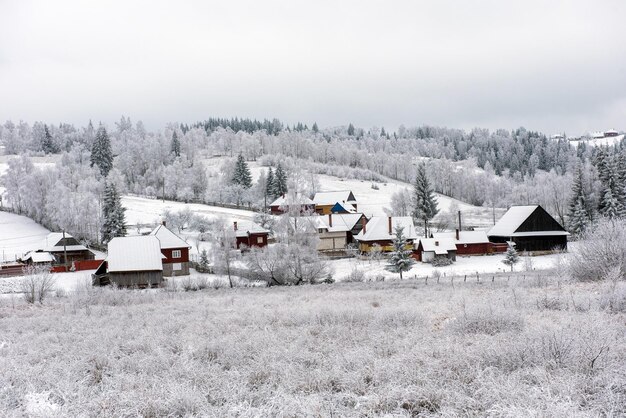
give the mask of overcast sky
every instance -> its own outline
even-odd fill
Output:
[[[393,128],[423,124],[463,128],[479,127],[512,129],[521,126],[550,133],[565,132],[572,135],[591,130],[626,129],[626,1],[472,1],[468,0],[392,1],[264,1],[260,0],[186,1],[46,1],[0,0],[0,120],[65,121],[83,126],[89,119],[111,123],[124,114],[156,130],[169,121],[192,122],[212,116],[266,118],[276,117],[288,123],[317,121],[320,126],[355,125]]]

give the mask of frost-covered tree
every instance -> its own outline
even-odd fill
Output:
[[[272,167],[269,167],[269,168],[266,179],[266,185],[264,193],[265,201],[269,202],[269,203],[276,198],[275,191],[275,178],[274,173]]]
[[[418,167],[413,190],[413,217],[418,220],[421,220],[424,224],[424,233],[425,237],[428,237],[428,227],[429,221],[435,217],[439,211],[436,199],[427,176],[425,163],[421,163]]]
[[[585,231],[589,223],[591,222],[585,209],[584,203],[582,198],[579,198],[577,203],[574,208],[574,209],[569,218],[569,229],[572,234],[576,237],[581,236]]]
[[[42,148],[43,152],[47,154],[51,154],[59,152],[59,149],[57,145],[56,145],[47,125],[44,125],[44,134],[42,140]]]
[[[175,130],[172,135],[171,144],[170,149],[171,147],[171,153],[176,157],[180,157],[181,151],[181,144],[177,134]]]
[[[233,175],[232,180],[233,184],[241,186],[245,189],[249,189],[252,185],[252,179],[250,171],[246,162],[242,154],[240,153],[237,158]]]
[[[581,165],[578,165],[576,171],[572,188],[572,194],[568,209],[568,221],[570,231],[575,234],[579,234],[583,231],[590,219],[590,215],[587,210],[588,197],[585,191],[583,173]]]
[[[350,136],[354,136],[355,134],[355,128],[353,124],[351,123],[350,123],[347,129],[347,134]]]
[[[103,126],[100,126],[96,134],[92,148],[90,161],[92,166],[95,165],[100,169],[100,172],[105,178],[113,167],[113,157],[110,138],[106,130]]]
[[[621,218],[625,216],[624,206],[622,204],[613,194],[611,188],[607,186],[604,190],[601,200],[601,209],[599,210],[600,214],[610,219]]]
[[[415,262],[411,255],[411,251],[406,249],[406,239],[404,236],[404,228],[400,227],[395,227],[395,234],[396,236],[393,242],[393,250],[390,255],[387,266],[385,268],[389,271],[396,273],[399,273],[401,280],[403,277],[403,272],[409,271]]]
[[[412,205],[411,194],[408,190],[404,188],[392,194],[390,203],[392,215],[397,216],[410,216],[412,213]]]
[[[103,243],[108,243],[112,238],[125,236],[127,232],[125,220],[125,209],[121,203],[121,198],[114,184],[110,183],[105,184],[103,204],[103,224],[101,230]]]
[[[520,260],[518,253],[515,249],[513,245],[509,245],[505,254],[505,258],[501,261],[506,265],[511,267],[511,271],[513,271],[514,265],[518,263]]]

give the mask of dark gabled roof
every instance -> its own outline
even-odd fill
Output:
[[[488,236],[510,237],[533,236],[560,235],[569,235],[561,225],[546,211],[540,205],[528,205],[526,206],[512,206],[503,216],[491,229],[488,233]]]

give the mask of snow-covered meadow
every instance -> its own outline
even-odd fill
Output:
[[[264,288],[208,289],[197,292],[139,291],[84,287],[78,292],[49,298],[42,306],[28,306],[16,298],[0,298],[0,413],[4,416],[270,416],[274,415],[399,416],[619,416],[626,413],[624,387],[626,344],[622,312],[611,309],[607,301],[626,293],[622,282],[613,291],[604,283],[573,283],[548,276],[525,278],[515,274],[509,281],[498,277],[495,282],[439,283],[419,280]]]

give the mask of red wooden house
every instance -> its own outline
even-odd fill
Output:
[[[489,240],[485,231],[461,231],[458,229],[454,232],[441,232],[433,233],[433,238],[438,240],[447,239],[453,239],[456,246],[456,255],[475,255],[488,254],[492,252],[492,245]]]
[[[156,236],[160,243],[161,252],[166,257],[163,260],[163,276],[167,277],[185,275],[189,275],[189,251],[191,247],[183,240],[167,228],[164,221],[163,224],[158,226],[152,231],[150,235]]]
[[[236,239],[236,248],[239,249],[242,247],[265,247],[268,243],[268,239],[269,231],[254,222],[244,221],[235,221],[233,223]]]

